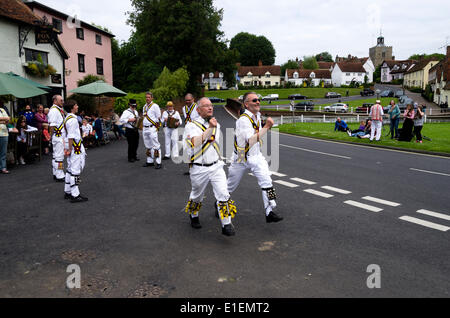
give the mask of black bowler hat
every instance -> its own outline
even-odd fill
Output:
[[[129,101],[129,105],[135,107],[137,106],[137,103],[135,99],[130,99]]]

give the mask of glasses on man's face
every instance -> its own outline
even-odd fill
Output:
[[[257,98],[251,100],[250,101],[254,103],[261,102],[261,100]]]

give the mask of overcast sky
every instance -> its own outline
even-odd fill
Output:
[[[368,57],[370,47],[375,45],[381,29],[387,46],[393,46],[393,53],[397,59],[405,59],[416,53],[445,53],[444,44],[450,45],[450,1],[442,0],[395,0],[323,0],[319,1],[301,0],[214,0],[215,7],[225,9],[221,29],[225,34],[225,38],[229,40],[238,33],[243,31],[258,35],[265,35],[273,44],[276,51],[276,64],[282,64],[288,60],[327,51],[333,56],[346,56],[350,54],[360,57]],[[125,12],[133,9],[129,0],[73,0],[69,1],[53,0],[38,0],[42,3],[70,15],[77,15],[83,21],[105,26],[110,29],[119,41],[128,39],[132,30],[126,23],[127,16]]]

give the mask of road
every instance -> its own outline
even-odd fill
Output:
[[[86,204],[74,205],[64,201],[62,186],[50,181],[50,160],[12,170],[12,174],[0,179],[1,198],[0,227],[0,297],[78,297],[209,298],[260,297],[264,298],[345,297],[450,297],[450,203],[448,196],[450,185],[450,166],[447,158],[356,146],[284,135],[273,132],[268,141],[269,146],[279,137],[279,169],[272,175],[278,196],[278,211],[286,220],[276,224],[266,224],[262,207],[261,194],[254,176],[245,175],[238,189],[232,196],[238,207],[238,215],[234,221],[236,236],[229,238],[221,235],[219,222],[214,215],[212,190],[208,188],[200,216],[204,228],[197,230],[190,228],[188,216],[182,211],[190,193],[189,177],[183,175],[187,167],[166,161],[161,171],[142,167],[142,162],[131,164],[126,161],[126,141],[117,141],[103,147],[89,150],[81,191],[91,199]],[[71,264],[80,265],[82,279],[80,291],[66,289],[67,267]],[[219,106],[214,110],[223,130],[234,126],[234,120]],[[367,283],[371,276],[371,265],[377,265],[381,288],[369,289]],[[144,157],[142,142],[138,152]]]

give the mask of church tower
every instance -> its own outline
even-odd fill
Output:
[[[393,58],[393,50],[392,46],[386,46],[384,42],[384,38],[380,33],[380,35],[377,39],[377,44],[376,46],[369,49],[369,55],[371,59],[374,64],[375,68],[382,64],[383,60],[392,60]]]

